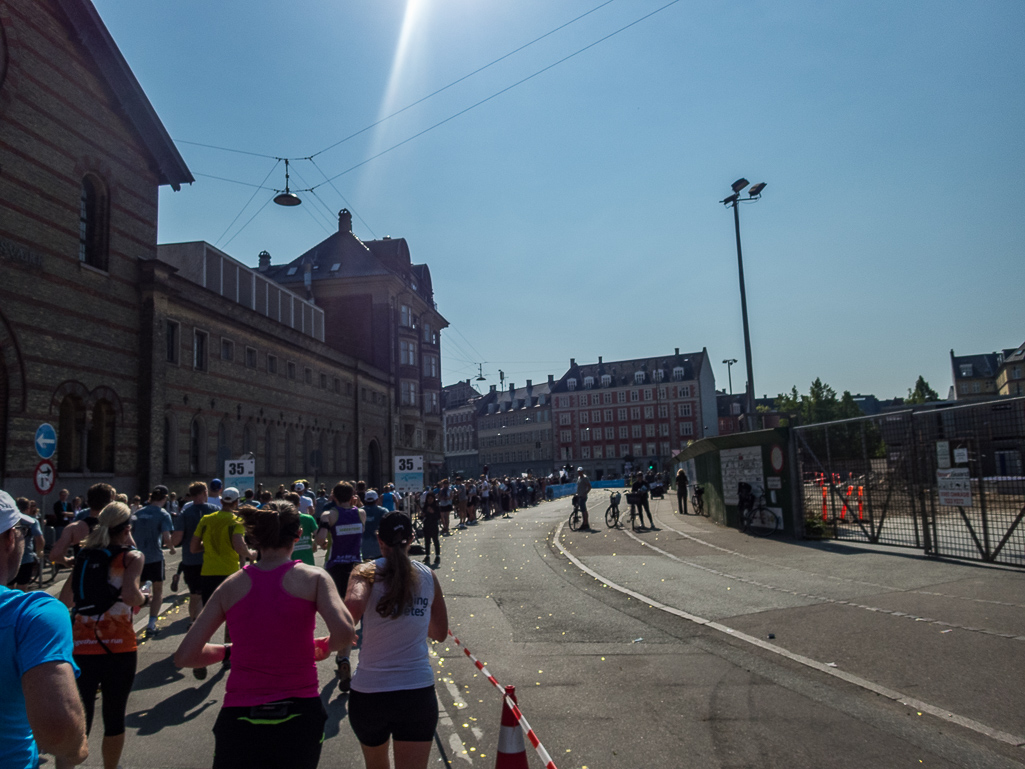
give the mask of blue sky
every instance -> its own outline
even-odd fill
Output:
[[[328,235],[339,207],[353,209],[358,237],[406,237],[415,261],[430,264],[439,309],[453,326],[443,335],[444,383],[475,375],[480,361],[491,385],[502,368],[514,384],[564,373],[570,357],[585,362],[708,349],[720,388],[728,386],[723,358],[738,358],[733,389],[742,391],[744,355],[732,214],[717,203],[738,176],[769,183],[760,202],[742,207],[741,220],[757,394],[775,394],[819,377],[840,391],[903,396],[920,373],[944,396],[950,383],[949,355],[993,351],[1025,342],[1025,217],[1019,212],[1025,165],[1025,8],[1022,2],[679,2],[374,160],[363,162],[666,5],[664,0],[524,0],[517,4],[466,0],[139,2],[135,0],[94,0],[100,13],[198,180],[180,192],[161,191],[160,241],[207,240],[250,265],[265,248],[277,262],[290,260]],[[281,188],[285,170],[271,158],[207,149],[192,141],[277,157],[307,157],[594,8],[594,12],[438,95],[292,168],[292,188],[318,187],[299,208],[263,207],[274,192],[208,178],[212,176]]]

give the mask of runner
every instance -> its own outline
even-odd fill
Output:
[[[325,562],[325,568],[334,581],[339,594],[344,596],[353,567],[361,562],[361,547],[365,517],[364,511],[356,505],[356,496],[352,485],[343,482],[336,485],[332,492],[332,501],[322,515],[315,541],[317,546],[324,549],[328,549],[328,534],[331,534],[330,551]],[[339,650],[336,661],[340,692],[349,692],[351,678],[351,665],[346,651]]]
[[[134,540],[137,548],[144,556],[145,562],[140,579],[142,583],[152,582],[152,589],[150,599],[150,616],[146,631],[148,636],[157,633],[157,619],[160,613],[165,573],[164,555],[161,549],[161,543],[169,548],[169,554],[174,555],[176,551],[172,537],[173,522],[169,513],[164,509],[169,495],[167,487],[158,484],[150,493],[148,504],[134,512],[131,519]]]
[[[216,511],[206,503],[208,491],[205,483],[200,481],[192,484],[189,488],[189,496],[193,501],[187,504],[175,521],[175,530],[172,540],[176,546],[183,545],[179,571],[183,576],[189,593],[189,606],[190,626],[200,614],[203,604],[201,572],[204,558],[202,553],[194,553],[189,545],[202,518]],[[172,580],[172,590],[176,592],[178,588],[178,574]],[[205,668],[201,674],[199,670],[194,671],[198,678],[205,678]]]
[[[317,520],[310,514],[299,512],[301,533],[293,548],[293,555],[307,565],[315,567],[314,555],[317,549],[314,539],[318,526]],[[286,493],[286,500],[299,509],[300,500],[305,498],[296,492]]]
[[[366,766],[370,769],[389,766],[390,756],[401,769],[423,769],[427,766],[439,714],[433,673],[428,654],[428,638],[441,642],[447,638],[448,616],[440,584],[430,568],[409,560],[407,551],[413,539],[411,520],[403,513],[391,512],[382,520],[378,538],[383,557],[358,567],[351,580],[345,603],[355,622],[362,622],[363,642],[359,666],[353,679],[348,711],[350,724],[361,745]]]
[[[60,537],[56,542],[51,550],[51,561],[58,566],[68,566],[73,562],[67,558],[67,550],[72,547],[78,552],[80,544],[97,525],[99,513],[114,500],[116,491],[111,485],[104,483],[97,483],[90,487],[86,495],[88,507],[84,511],[86,515],[65,527]]]
[[[441,480],[439,489],[437,491],[437,500],[441,518],[442,530],[442,535],[448,535],[449,531],[450,519],[453,508],[453,492],[449,485],[449,478]]]
[[[137,667],[137,643],[133,623],[132,607],[145,605],[147,598],[140,590],[140,576],[146,560],[133,546],[130,507],[120,502],[112,502],[100,512],[96,526],[82,544],[82,549],[76,557],[74,571],[61,590],[60,601],[73,609],[74,660],[81,671],[77,683],[86,714],[86,734],[91,730],[98,691],[102,691],[104,732],[102,744],[103,764],[106,769],[116,769],[124,747],[126,710]]]
[[[200,584],[203,604],[207,605],[219,585],[240,569],[240,561],[256,560],[257,554],[245,545],[242,522],[236,517],[235,508],[240,494],[235,487],[226,488],[221,497],[222,508],[201,518],[190,541],[190,549],[193,554],[203,553]],[[195,676],[201,680],[207,675],[204,667]]]
[[[224,702],[213,729],[215,740],[213,769],[314,769],[319,763],[327,715],[319,693],[316,660],[332,651],[348,650],[354,637],[353,622],[332,582],[323,571],[295,561],[292,547],[301,534],[299,515],[291,503],[276,500],[263,509],[244,508],[245,529],[261,553],[260,561],[231,576],[217,589],[206,609],[184,638],[175,655],[176,666],[200,668],[236,657],[226,684]],[[224,622],[235,643],[223,645],[207,643]],[[317,613],[324,618],[331,636],[326,639],[313,639]]]

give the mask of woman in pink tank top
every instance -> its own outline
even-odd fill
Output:
[[[223,706],[213,729],[215,740],[214,769],[274,769],[285,766],[296,769],[313,769],[319,762],[326,713],[319,696],[316,661],[327,657],[331,651],[348,651],[355,636],[353,622],[331,578],[321,569],[307,566],[292,557],[292,550],[301,533],[300,517],[291,502],[275,501],[260,509],[243,507],[239,512],[261,556],[260,561],[235,573],[219,586],[179,646],[174,658],[178,667],[202,667],[218,663],[231,664]],[[232,641],[229,645],[209,644],[209,640],[225,621]],[[324,618],[331,635],[326,639],[313,638],[317,612]]]

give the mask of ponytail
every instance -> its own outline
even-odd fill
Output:
[[[385,593],[376,606],[377,613],[383,618],[396,619],[412,606],[413,600],[413,589],[416,578],[409,558],[405,548],[401,546],[392,546],[387,549],[384,568],[378,573],[385,585]]]
[[[127,504],[117,501],[112,502],[102,509],[98,517],[98,524],[81,544],[84,549],[105,549],[111,544],[111,535],[117,535],[126,527],[131,517],[131,512]]]

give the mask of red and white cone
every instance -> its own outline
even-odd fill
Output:
[[[504,697],[500,732],[497,751],[495,769],[528,769],[526,749],[522,731],[506,699]],[[505,687],[506,696],[516,704],[515,687],[510,685]]]

